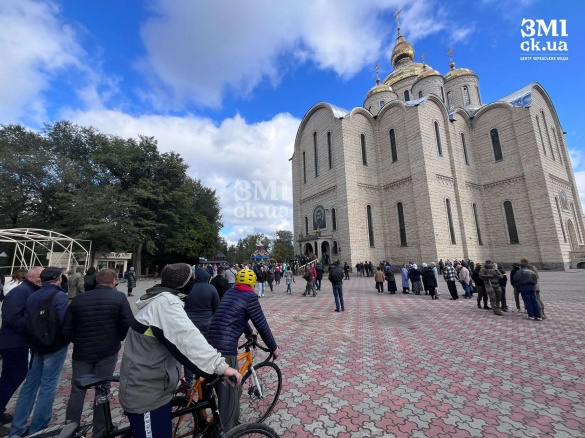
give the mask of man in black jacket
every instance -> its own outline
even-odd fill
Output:
[[[96,276],[97,286],[92,290],[79,295],[70,305],[65,318],[63,329],[64,336],[74,344],[72,356],[72,377],[71,392],[66,411],[66,420],[80,424],[86,390],[78,389],[74,383],[77,378],[86,374],[93,374],[97,376],[109,376],[114,373],[122,340],[124,340],[133,317],[131,309],[126,297],[123,293],[116,290],[117,271],[111,269],[102,269]],[[101,409],[96,410],[94,400],[94,436],[99,436],[99,432],[106,426]]]
[[[225,268],[221,267],[218,267],[217,274],[210,282],[216,289],[220,299],[220,301],[226,291],[231,287],[229,282],[224,276]],[[235,282],[235,275],[234,277],[234,284]]]

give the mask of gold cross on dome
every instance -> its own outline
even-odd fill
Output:
[[[421,54],[421,58],[423,65],[425,65],[425,61],[426,55],[427,54],[423,53]]]
[[[447,55],[450,59],[450,62],[453,62],[453,55],[454,49],[450,48],[448,48]]]
[[[402,9],[397,8],[395,9],[394,20],[395,20],[397,24],[397,28],[400,29],[399,15],[402,11]]]
[[[376,65],[373,71],[376,73],[376,77],[378,77],[379,67],[379,65]]]

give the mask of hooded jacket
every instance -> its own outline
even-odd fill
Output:
[[[185,302],[185,310],[189,318],[207,339],[208,327],[214,314],[219,306],[220,300],[217,290],[213,285],[209,284],[210,276],[206,269],[198,268],[195,273],[195,282]]]
[[[126,412],[141,414],[154,410],[170,402],[179,379],[179,363],[195,372],[199,369],[208,374],[223,374],[228,367],[224,358],[212,347],[207,342],[203,336],[190,320],[185,312],[177,291],[157,284],[152,288],[148,289],[136,304],[139,310],[126,338],[120,373],[120,388],[119,399],[122,407]]]
[[[31,282],[26,278],[22,283],[10,291],[3,301],[2,310],[2,323],[0,331],[0,348],[28,347],[28,343],[25,331],[26,329],[25,309],[29,296],[40,288]]]

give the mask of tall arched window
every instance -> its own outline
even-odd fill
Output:
[[[385,103],[384,101],[380,101],[379,108],[380,106],[380,110],[381,109],[384,107]]]
[[[370,205],[368,205],[367,208],[367,221],[368,231],[369,243],[370,247],[374,247],[375,245],[374,239],[373,224],[372,213],[372,209]]]
[[[442,86],[440,87],[441,97],[441,98],[443,102],[444,104],[445,102],[444,90]]]
[[[313,136],[314,144],[314,157],[315,173],[315,177],[317,177],[319,176],[318,171],[318,158],[317,139],[317,134],[315,131]]]
[[[509,240],[510,244],[519,244],[519,239],[515,220],[514,213],[512,203],[509,201],[505,201],[503,205],[504,207],[505,218],[506,220]]]
[[[476,86],[476,90],[479,104],[481,105],[481,97],[480,93],[479,88],[480,87]]]
[[[331,136],[331,132],[328,132],[327,135],[328,153],[329,165],[329,169],[333,168],[332,167],[332,149]]]
[[[461,137],[463,153],[466,166],[467,165],[469,165],[469,163],[466,145],[464,133],[461,133]]]
[[[448,92],[447,95],[447,99],[448,109],[451,110],[453,109],[452,96],[452,92]]]
[[[366,143],[365,134],[361,134],[360,136],[361,148],[363,165],[367,166],[368,165],[367,160]]]
[[[435,121],[434,124],[436,140],[438,154],[441,156],[442,156],[442,145],[440,135],[439,127],[438,122]]]
[[[397,160],[397,148],[395,136],[395,130],[391,129],[389,133],[390,140],[391,152],[392,162],[396,162]]]
[[[570,203],[573,216],[575,222],[575,226],[577,229],[579,240],[580,242],[584,242],[583,241],[581,233],[581,228],[577,219],[577,217],[573,203]]]
[[[331,209],[332,225],[332,229],[335,230],[337,229],[336,216],[336,212],[335,208],[333,208]]]
[[[482,245],[482,239],[481,235],[480,226],[477,209],[477,206],[474,202],[472,205],[477,234],[478,242],[479,245]]]
[[[543,120],[544,128],[545,131],[547,136],[549,147],[550,152],[553,159],[554,160],[556,160],[554,153],[553,148],[548,129],[545,115],[543,110],[541,110],[541,116]]]
[[[561,210],[559,206],[559,202],[557,197],[555,197],[555,200],[560,223],[563,236],[564,242],[567,242],[566,234],[565,231],[562,217],[561,212]]]
[[[495,160],[496,162],[501,161],[503,160],[503,156],[500,142],[499,135],[497,129],[492,129],[490,132],[491,139],[494,155]]]
[[[451,244],[456,244],[456,240],[455,236],[454,227],[451,209],[451,203],[449,199],[447,198],[445,202],[446,206],[446,209],[448,224],[450,236]]]
[[[464,105],[469,105],[470,103],[469,93],[467,85],[462,87],[463,99]]]
[[[308,219],[309,218],[305,217],[305,228],[306,230],[305,235],[308,235],[309,228],[308,225]]]
[[[540,123],[538,115],[536,115],[537,128],[538,128],[540,138],[543,150],[545,156],[547,155],[545,142],[544,141],[543,137]]]
[[[558,140],[556,135],[556,131],[554,127],[552,128],[553,138],[554,142],[556,146],[558,157],[559,155],[559,160],[562,165],[563,163],[563,161],[561,151],[560,149]]]
[[[418,96],[419,99],[422,98],[422,91],[423,90],[419,91]]]
[[[303,150],[302,158],[303,156],[303,178],[305,184],[307,182],[306,173],[306,154]]]
[[[404,92],[404,97],[405,101],[410,101],[410,97],[409,92],[410,91],[406,90]]]
[[[338,245],[336,241],[333,242],[332,253],[335,255],[339,254],[338,253]]]
[[[407,239],[405,223],[403,207],[403,205],[400,201],[398,204],[397,202],[397,209],[399,228],[400,242],[400,246],[407,246]]]

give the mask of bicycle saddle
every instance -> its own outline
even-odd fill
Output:
[[[101,377],[89,374],[82,376],[75,381],[76,386],[81,389],[88,389],[94,386],[114,381],[115,382],[119,382],[119,376],[113,376]]]

